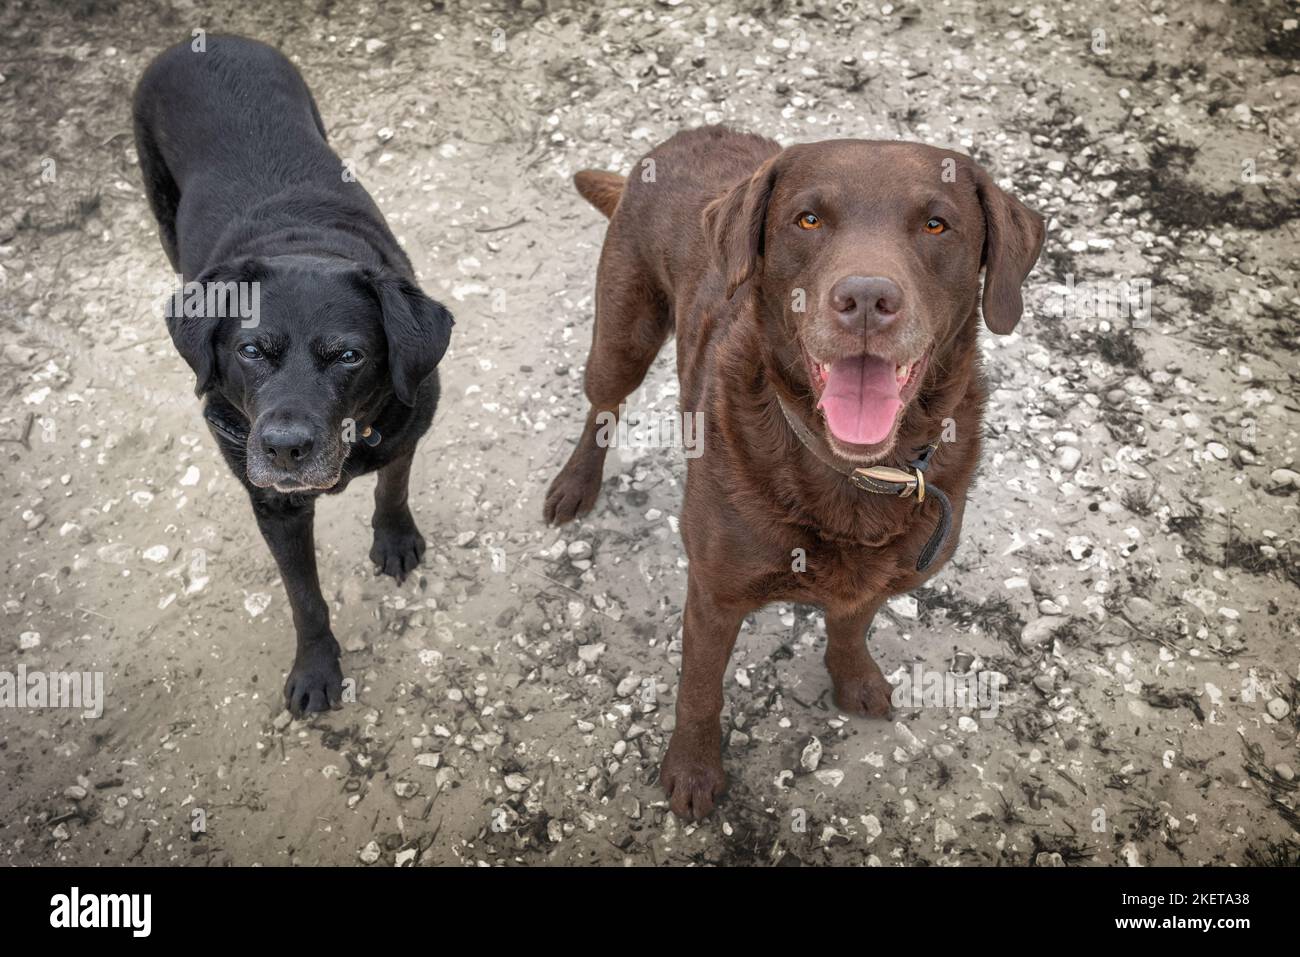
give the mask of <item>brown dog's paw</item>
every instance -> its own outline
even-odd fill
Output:
[[[876,672],[853,677],[834,682],[834,699],[838,708],[846,713],[866,717],[888,719],[892,714],[892,701],[893,687],[877,670]]]
[[[376,566],[378,572],[395,578],[399,584],[419,565],[426,550],[426,541],[412,523],[406,528],[391,529],[375,528],[373,545],[369,556]]]
[[[544,519],[549,524],[558,525],[567,523],[588,512],[593,508],[599,493],[601,472],[580,461],[570,460],[551,484],[547,492],[544,507]]]
[[[716,798],[726,789],[726,779],[718,746],[700,747],[679,744],[675,735],[661,767],[660,780],[674,815],[685,820],[701,820],[713,810]]]

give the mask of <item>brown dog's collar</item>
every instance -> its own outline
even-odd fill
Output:
[[[918,455],[908,463],[910,471],[887,466],[856,467],[838,462],[819,451],[820,441],[789,408],[784,399],[777,395],[778,402],[787,423],[805,448],[824,464],[846,476],[854,486],[869,493],[907,498],[914,496],[919,504],[925,501],[927,490],[924,474],[939,445],[937,440],[926,445]],[[929,567],[947,539],[952,523],[951,506],[946,494],[936,486],[930,484],[927,491],[940,503],[941,512],[939,524],[917,558],[916,571],[923,571]]]

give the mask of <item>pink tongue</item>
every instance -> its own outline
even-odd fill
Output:
[[[902,404],[899,398],[899,387],[893,363],[877,357],[866,356],[850,359],[840,359],[832,365],[819,405],[833,434],[843,442],[867,445],[881,442],[889,435]]]

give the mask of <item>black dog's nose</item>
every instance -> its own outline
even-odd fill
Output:
[[[311,451],[314,445],[314,441],[310,432],[306,427],[298,425],[276,425],[265,428],[261,438],[263,449],[279,468],[289,470],[297,468],[301,462]]]
[[[852,332],[873,332],[884,328],[895,320],[902,306],[903,293],[894,282],[884,277],[847,276],[835,283],[830,294],[830,301],[841,323]]]

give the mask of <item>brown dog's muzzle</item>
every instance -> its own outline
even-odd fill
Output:
[[[916,392],[929,344],[924,325],[909,304],[901,284],[886,276],[849,274],[838,279],[825,294],[821,311],[800,331],[813,390],[831,437],[847,446],[869,447],[888,442],[903,409]]]

